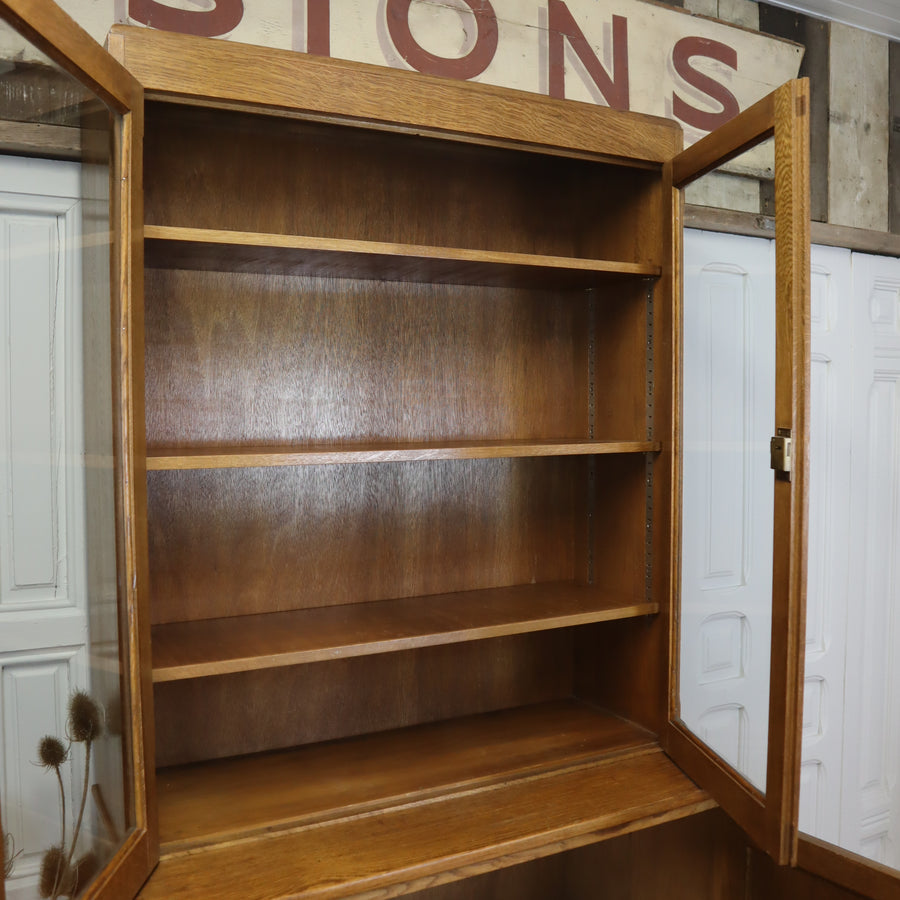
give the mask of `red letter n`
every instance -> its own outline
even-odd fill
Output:
[[[627,18],[614,15],[612,19],[613,49],[613,77],[604,69],[563,0],[549,0],[548,12],[549,72],[549,96],[561,99],[565,97],[565,44],[567,40],[597,88],[610,107],[621,110],[629,110],[629,87],[627,29]]]

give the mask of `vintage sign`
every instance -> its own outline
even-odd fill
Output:
[[[102,0],[62,0],[69,12],[102,39],[113,18],[156,28],[212,36],[467,79],[675,118],[684,125],[688,143],[720,124],[797,73],[802,55],[801,46],[644,0],[109,0],[108,21],[103,23]]]

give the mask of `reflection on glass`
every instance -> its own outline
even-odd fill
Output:
[[[683,507],[682,511],[680,702],[681,720],[714,751],[762,792],[766,785],[772,604],[773,476],[769,463],[769,443],[775,419],[775,318],[774,241],[748,237],[736,249],[728,235],[686,231],[684,245],[683,384]],[[730,164],[726,172],[713,172],[688,187],[687,202],[760,212],[774,169],[771,140]]]
[[[14,857],[6,884],[9,897],[77,895],[113,854],[133,824],[123,732],[123,661],[120,657],[118,600],[114,388],[110,278],[110,176],[113,120],[109,111],[74,79],[4,24],[0,29],[0,475],[0,707],[3,741],[0,757],[0,797],[5,845]]]

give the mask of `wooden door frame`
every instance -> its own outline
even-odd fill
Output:
[[[113,349],[114,445],[117,478],[116,497],[120,656],[127,661],[123,674],[123,740],[126,758],[126,793],[132,800],[134,824],[124,843],[82,897],[89,898],[121,898],[135,896],[159,857],[155,797],[152,691],[146,581],[147,573],[146,495],[143,368],[143,209],[142,190],[143,88],[135,78],[51,0],[0,0],[0,16],[58,65],[87,87],[115,113],[110,188],[110,226],[113,233],[111,267],[113,333],[122,337]]]
[[[672,562],[673,617],[670,635],[669,718],[662,744],[680,767],[708,791],[760,847],[780,863],[796,862],[805,626],[808,423],[810,318],[809,305],[809,83],[804,79],[789,82],[674,158],[672,166],[674,187],[677,191],[675,233],[681,234],[683,211],[681,188],[773,135],[775,139],[776,249],[776,403],[774,426],[793,429],[793,471],[791,481],[775,480],[772,639],[766,792],[762,794],[697,738],[679,719],[678,677],[680,661],[679,613],[681,533],[681,498],[673,497]],[[673,485],[681,486],[681,435],[675,434]],[[676,376],[676,406],[680,409],[682,385],[679,348]],[[676,300],[680,339],[681,287]]]

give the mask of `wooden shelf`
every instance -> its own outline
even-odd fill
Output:
[[[161,770],[157,776],[163,860],[142,894],[145,900],[226,897],[237,884],[244,900],[267,897],[347,897],[378,889],[388,896],[556,852],[698,812],[715,805],[659,749],[652,734],[626,721],[568,699],[281,752]]]
[[[522,585],[473,591],[244,616],[154,625],[152,632],[154,682],[171,681],[388,652],[580,625],[657,613],[659,604],[632,597],[611,596],[592,587],[565,582]]]
[[[346,444],[240,447],[148,447],[147,470],[182,470],[371,463],[411,462],[431,460],[478,459],[659,452],[662,445],[657,441],[604,441],[569,439],[550,440],[453,441],[431,442],[377,442]]]
[[[589,289],[617,276],[658,277],[662,271],[658,265],[528,254],[302,236],[148,225],[144,226],[146,266],[159,268],[308,275],[319,277],[345,277],[373,280],[540,288]]]

